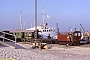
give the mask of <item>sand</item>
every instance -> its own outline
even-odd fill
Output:
[[[27,44],[19,44],[25,48],[23,49],[20,48],[19,50],[19,48],[17,49],[9,47],[0,47],[0,59],[5,58],[16,58],[16,60],[90,60],[90,47],[75,46],[71,46],[67,47],[63,45],[57,45],[59,44],[55,45],[48,45],[51,46],[51,49],[45,50],[47,49],[38,50],[40,49],[33,49],[32,50],[31,45]]]

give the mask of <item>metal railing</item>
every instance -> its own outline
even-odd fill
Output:
[[[6,32],[0,31],[1,35],[0,33],[0,38],[3,38],[3,43],[5,40],[5,39],[15,43],[15,49],[16,47],[16,35],[12,34]],[[5,34],[13,36],[15,39],[15,41],[11,39],[6,38],[5,35]]]

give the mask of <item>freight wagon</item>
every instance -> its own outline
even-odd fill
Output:
[[[10,33],[16,35],[17,41],[25,41],[23,42],[28,41],[32,38],[34,38],[34,31],[32,31],[20,30],[16,31],[18,30],[14,31],[10,31]]]
[[[21,41],[25,41],[23,42],[30,41],[33,39],[34,39],[34,37],[35,31],[33,30],[28,30],[30,31],[26,30],[12,30],[8,31],[4,31],[0,32],[0,35],[5,36],[3,37],[13,40],[16,38],[14,36],[10,35],[8,35],[11,34],[15,35],[18,42]],[[37,29],[37,38],[41,37],[40,36],[38,33],[39,31]],[[10,33],[3,35],[5,34],[1,32]]]

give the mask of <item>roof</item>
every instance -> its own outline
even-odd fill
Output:
[[[34,32],[34,30],[10,30],[10,32]]]

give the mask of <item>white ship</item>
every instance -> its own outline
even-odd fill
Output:
[[[39,32],[39,33],[42,37],[43,38],[49,38],[46,36],[50,35],[51,39],[56,39],[56,36],[55,27],[48,28],[48,24],[45,22],[44,17],[45,13],[44,15],[44,5],[42,11],[43,9],[42,14],[43,18],[42,16],[43,20],[43,25],[37,26],[37,29],[42,32]],[[35,27],[31,28],[25,30],[35,30]],[[47,15],[48,19],[49,18],[51,17]]]

